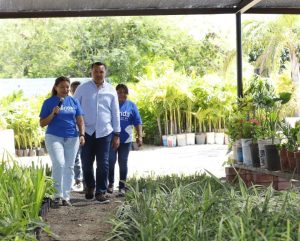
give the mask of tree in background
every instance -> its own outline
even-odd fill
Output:
[[[7,20],[0,25],[0,48],[1,52],[0,61],[0,77],[4,78],[15,77],[52,77],[68,73],[71,77],[85,77],[90,76],[89,67],[92,61],[104,61],[110,67],[110,77],[113,82],[119,82],[138,81],[138,77],[144,75],[146,67],[159,59],[170,60],[174,61],[174,67],[176,71],[183,72],[189,75],[201,75],[219,70],[222,63],[222,59],[225,54],[219,46],[217,41],[218,37],[215,33],[208,33],[202,41],[197,40],[186,31],[178,28],[169,18],[161,17],[116,17],[112,18],[88,18],[66,19],[41,19]]]
[[[257,69],[257,73],[263,76],[270,77],[274,72],[279,74],[282,70],[287,68],[287,64],[290,64],[290,71],[291,77],[295,90],[294,92],[296,101],[298,104],[298,108],[296,108],[296,116],[300,116],[300,86],[299,63],[300,33],[300,19],[298,16],[288,15],[282,15],[268,21],[260,21],[256,20],[246,21],[243,28],[244,34],[243,46],[245,47],[246,52],[250,58],[249,60],[253,62]]]

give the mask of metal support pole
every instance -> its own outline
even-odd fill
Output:
[[[237,58],[237,96],[239,97],[243,97],[243,90],[242,71],[242,43],[241,24],[241,13],[237,13],[236,16],[236,40]]]

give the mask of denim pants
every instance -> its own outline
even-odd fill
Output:
[[[74,170],[74,180],[77,181],[82,181],[82,177],[81,164],[81,157],[80,159],[81,151],[81,147],[79,147],[79,148],[76,155],[75,159]]]
[[[81,153],[82,167],[85,184],[87,188],[95,188],[95,194],[101,193],[105,193],[107,189],[107,185],[109,162],[108,160],[109,156],[109,151],[112,137],[112,133],[105,137],[97,138],[95,136],[95,132],[92,136],[85,133],[85,143],[82,149]],[[95,179],[93,164],[96,156],[96,165],[97,163],[96,172],[96,177]]]
[[[119,149],[115,150],[111,147],[110,149],[109,160],[109,183],[112,184],[114,183],[114,176],[115,164],[118,157],[118,161],[120,173],[119,189],[124,189],[125,187],[125,182],[127,178],[128,168],[128,159],[129,153],[131,149],[131,143],[120,143]]]
[[[49,134],[46,134],[45,139],[45,144],[52,162],[52,176],[55,181],[55,187],[57,191],[54,198],[61,198],[65,200],[70,200],[70,193],[73,179],[74,175],[74,164],[75,156],[78,150],[79,146],[79,137],[65,138]]]

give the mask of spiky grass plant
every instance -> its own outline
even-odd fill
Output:
[[[114,227],[111,235],[110,240],[140,240],[144,241],[157,240],[171,240],[204,241],[215,240],[219,241],[228,240],[236,241],[261,240],[282,240],[286,241],[299,240],[300,206],[300,194],[294,190],[279,192],[272,189],[256,186],[249,188],[240,180],[239,184],[235,186],[220,182],[216,177],[197,174],[193,176],[169,176],[156,178],[152,177],[129,180],[131,187],[124,204],[119,210],[115,219],[111,221]]]
[[[45,171],[43,167],[38,167],[33,164],[29,167],[20,167],[17,163],[12,160],[8,162],[1,161],[0,166],[0,240],[36,240],[34,230],[38,227],[43,227],[45,226],[39,214],[44,197],[52,195],[54,191],[52,178],[45,176]]]

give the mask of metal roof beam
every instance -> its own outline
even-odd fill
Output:
[[[300,14],[300,8],[281,8],[273,7],[269,7],[267,8],[253,8],[249,9],[246,13],[255,14]]]
[[[241,1],[241,3],[237,6],[236,11],[236,13],[244,13],[248,11],[250,9],[257,4],[263,0],[243,0],[245,1]]]
[[[0,18],[4,19],[5,18],[32,18],[55,17],[81,17],[104,16],[138,16],[161,15],[181,15],[204,14],[231,14],[235,13],[235,9],[231,8],[175,8],[171,9],[135,9],[127,10],[129,9],[124,10],[118,9],[110,10],[112,9],[90,10],[80,10],[76,11],[72,10],[68,11],[26,11],[10,12],[6,12],[0,11]]]

